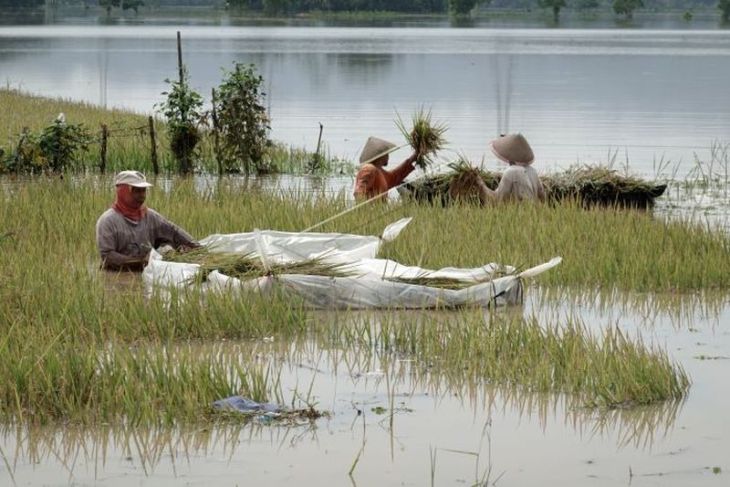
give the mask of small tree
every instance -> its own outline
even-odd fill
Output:
[[[134,10],[135,13],[138,13],[138,8],[144,5],[144,2],[141,0],[99,0],[99,6],[106,9],[107,15],[111,15],[112,8],[122,8],[122,10]]]
[[[85,129],[82,124],[72,124],[66,123],[64,114],[60,114],[52,124],[43,129],[38,138],[38,143],[40,150],[46,161],[46,168],[52,172],[61,172],[69,167],[73,163],[75,154],[80,150],[87,151],[92,138]]]
[[[718,5],[718,7],[721,11],[721,18],[723,22],[727,22],[730,21],[730,0],[719,0]]]
[[[448,0],[449,13],[454,16],[468,16],[471,12],[477,5],[479,2],[479,0]]]
[[[187,71],[183,66],[182,73],[182,79],[178,81],[164,80],[171,85],[171,90],[161,93],[167,96],[166,100],[160,104],[158,109],[167,119],[170,138],[170,147],[176,159],[180,173],[187,174],[193,171],[193,161],[196,154],[196,148],[200,138],[199,126],[205,120],[201,110],[203,103],[201,95],[190,87]]]
[[[643,0],[614,0],[613,5],[613,9],[616,14],[621,15],[625,15],[626,19],[631,19],[633,16],[633,11],[638,8],[644,8]]]
[[[538,4],[540,8],[548,8],[552,9],[554,19],[556,22],[559,21],[560,9],[566,6],[566,0],[538,0]]]
[[[253,172],[268,172],[272,169],[264,163],[263,156],[268,143],[269,119],[264,106],[265,93],[261,90],[263,79],[256,71],[255,66],[236,63],[232,71],[227,72],[222,83],[218,88],[215,102],[218,124],[216,128],[220,135],[221,145],[219,157],[228,171],[236,170],[242,162],[246,174]]]

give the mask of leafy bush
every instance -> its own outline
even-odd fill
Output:
[[[205,122],[205,116],[201,110],[203,103],[201,95],[190,87],[187,71],[184,67],[181,81],[164,80],[171,85],[171,90],[161,93],[167,96],[166,100],[160,104],[158,108],[167,119],[170,142],[170,147],[178,163],[179,173],[184,174],[192,173],[194,167],[194,159],[197,153],[196,148],[201,137],[199,126]]]
[[[450,15],[460,16],[464,16],[469,15],[479,2],[478,0],[448,0],[448,7]]]
[[[555,19],[556,23],[559,19],[560,10],[564,7],[566,7],[566,0],[538,0],[538,7],[546,9],[552,9],[554,21]]]
[[[718,8],[722,11],[721,16],[723,22],[727,22],[730,21],[730,0],[719,0],[718,4]]]
[[[39,133],[33,133],[27,130],[20,134],[14,152],[4,157],[0,151],[0,160],[4,172],[21,173],[39,173],[43,172],[60,173],[72,166],[79,151],[87,152],[89,144],[94,140],[91,134],[84,128],[83,124],[71,124],[66,122],[64,117],[61,113],[53,123],[45,128]]]
[[[265,150],[271,144],[268,135],[270,129],[269,120],[264,104],[265,93],[261,89],[263,78],[257,73],[254,65],[244,65],[236,63],[233,70],[227,73],[218,89],[215,104],[217,119],[216,129],[220,136],[219,157],[223,164],[225,171],[230,172],[238,171],[241,163],[246,174],[253,172],[261,173],[270,172],[274,169],[264,161]]]
[[[613,5],[613,9],[616,14],[621,15],[625,15],[626,19],[630,19],[633,17],[633,13],[635,9],[644,7],[643,0],[614,0]]]

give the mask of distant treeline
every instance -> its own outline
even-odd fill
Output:
[[[228,0],[229,7],[253,10],[269,10],[273,9],[304,12],[309,11],[329,11],[334,12],[357,11],[382,11],[401,12],[430,13],[447,12],[449,0]],[[472,6],[476,4],[476,0],[467,0]]]
[[[0,7],[27,7],[31,8],[41,6],[45,4],[45,0],[0,0]]]
[[[560,8],[583,10],[592,9],[612,9],[615,13],[630,16],[635,9],[650,9],[658,11],[674,9],[690,10],[694,8],[720,8],[723,12],[723,17],[726,21],[730,0],[227,0],[225,3],[228,8],[263,12],[273,14],[292,14],[316,11],[331,12],[371,12],[384,11],[408,13],[446,13],[467,14],[479,8],[522,9],[529,10],[536,8],[552,9],[557,19]],[[171,2],[176,0],[147,0],[160,3]]]
[[[614,9],[617,2],[629,3],[635,8],[642,8],[656,10],[706,8],[718,8],[727,12],[729,0],[0,0],[0,7],[19,7],[31,8],[40,7],[45,4],[56,5],[84,5],[90,7],[99,6],[106,9],[119,8],[136,10],[140,7],[193,6],[225,7],[234,10],[243,10],[281,15],[303,13],[316,11],[327,12],[378,12],[423,13],[470,12],[477,8],[522,9],[543,8],[594,9]]]

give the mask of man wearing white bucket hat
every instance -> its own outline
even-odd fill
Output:
[[[188,233],[153,210],[144,206],[147,188],[152,186],[140,171],[127,171],[119,172],[115,178],[116,198],[111,208],[107,209],[99,218],[96,224],[96,237],[103,268],[109,270],[122,270],[141,271],[147,263],[151,249],[167,244],[178,250],[184,250],[200,246]]]
[[[398,148],[394,143],[375,137],[369,137],[361,153],[359,160],[362,165],[356,176],[354,195],[357,199],[369,199],[385,193],[390,189],[400,184],[415,168],[414,164],[418,157],[416,151],[393,170],[389,172],[382,168],[389,163],[389,154]]]
[[[522,134],[503,135],[490,142],[490,147],[495,156],[510,165],[502,174],[498,187],[492,192],[483,182],[480,186],[481,198],[483,202],[491,200],[496,202],[509,201],[538,200],[545,201],[545,191],[536,171],[531,165],[534,160],[534,154],[528,142]]]

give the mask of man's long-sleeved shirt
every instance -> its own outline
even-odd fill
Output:
[[[189,246],[193,247],[198,245],[188,233],[153,210],[148,208],[145,216],[138,222],[128,219],[113,209],[109,209],[99,217],[96,226],[96,237],[103,268],[113,270],[128,268],[130,260],[138,260],[146,256],[150,249],[168,244],[177,249],[183,246]]]

